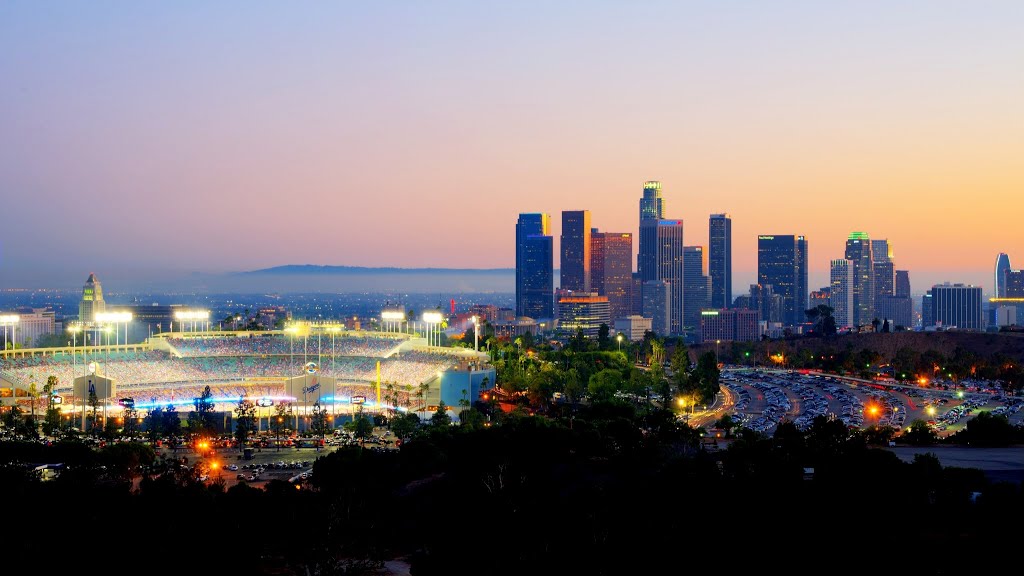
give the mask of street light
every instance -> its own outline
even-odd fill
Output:
[[[617,334],[616,338],[617,342],[618,351],[621,351],[622,334]]]

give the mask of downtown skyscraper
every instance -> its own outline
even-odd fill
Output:
[[[771,285],[774,293],[781,295],[783,299],[783,323],[790,325],[797,325],[806,321],[806,315],[808,292],[808,243],[803,235],[758,235],[758,283],[762,285]]]
[[[684,246],[683,278],[684,292],[684,332],[699,335],[700,329],[701,311],[710,307],[710,298],[711,280],[707,275],[707,255],[703,246]]]
[[[638,260],[638,268],[646,290],[646,282],[656,280],[668,282],[670,286],[669,316],[670,320],[669,334],[682,334],[684,323],[683,319],[684,309],[684,269],[683,220],[649,219],[640,222],[640,252]]]
[[[850,260],[842,259],[833,259],[830,265],[830,282],[829,301],[832,308],[836,327],[840,329],[852,327],[852,314],[854,305],[853,298],[853,264]]]
[[[729,214],[712,214],[709,219],[708,274],[711,280],[711,298],[710,307],[717,309],[729,308],[732,302],[731,218]]]
[[[550,234],[550,215],[541,213],[524,213],[519,215],[516,227],[516,316],[526,316],[536,319],[553,317],[553,238]]]
[[[874,258],[873,260],[872,243],[868,235],[863,232],[854,232],[849,235],[846,243],[845,258],[853,263],[854,284],[853,289],[853,302],[854,308],[851,320],[852,326],[857,327],[871,323],[875,315]]]
[[[560,248],[561,253],[560,266],[560,289],[578,292],[591,292],[591,219],[589,210],[579,210],[577,211],[563,211]]]
[[[664,216],[664,202],[661,193],[661,183],[658,181],[648,181],[644,183],[643,191],[643,195],[640,201],[639,214],[640,221],[651,219],[662,219]]]
[[[632,311],[632,255],[633,245],[631,233],[600,232],[593,228],[591,235],[591,291],[608,297],[611,317],[613,321],[630,315]]]
[[[1007,297],[1006,278],[1005,274],[1011,270],[1011,266],[1009,256],[1005,253],[999,253],[996,260],[993,290],[995,297],[999,298],[1003,298]]]

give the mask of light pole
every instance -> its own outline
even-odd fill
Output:
[[[622,334],[618,334],[616,335],[617,345],[617,351],[621,352],[621,350]]]

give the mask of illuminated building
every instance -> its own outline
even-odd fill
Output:
[[[875,292],[872,244],[867,234],[862,232],[854,232],[849,235],[846,245],[845,259],[851,261],[853,274],[853,310],[850,320],[850,325],[854,327],[869,324],[875,318],[874,298]]]
[[[595,228],[591,234],[591,291],[608,297],[612,319],[627,317],[632,311],[632,233],[598,232]]]
[[[712,307],[710,303],[711,279],[706,275],[707,269],[707,259],[705,249],[701,246],[685,246],[684,251],[684,263],[683,280],[684,292],[683,296],[684,308],[684,331],[698,337],[700,332],[700,311]]]
[[[664,201],[661,194],[661,183],[658,181],[649,181],[644,184],[642,197],[640,201],[640,221],[651,219],[662,219],[664,212]]]
[[[932,321],[933,325],[949,328],[955,327],[960,330],[970,330],[979,331],[984,329],[984,318],[982,312],[982,290],[980,286],[944,283],[940,285],[934,285],[931,290]]]
[[[701,338],[704,342],[727,341],[744,341],[748,342],[758,340],[758,314],[755,310],[741,309],[735,309],[705,310],[701,312]]]
[[[550,215],[541,213],[525,213],[519,215],[516,230],[516,316],[526,316],[537,319],[553,317],[553,238],[550,234]]]
[[[638,264],[639,271],[645,282],[652,280],[661,280],[667,282],[671,285],[669,334],[681,334],[683,327],[684,300],[683,241],[683,220],[644,220],[640,222],[641,245]]]
[[[731,218],[728,213],[710,215],[709,223],[708,268],[708,274],[711,280],[711,299],[710,306],[717,309],[728,308],[732,302]]]
[[[558,321],[558,329],[565,337],[573,337],[580,329],[586,338],[594,338],[598,336],[601,323],[611,327],[608,298],[591,293],[579,293],[560,297],[558,301],[559,316]]]
[[[79,305],[79,321],[85,323],[91,323],[95,321],[95,315],[106,310],[101,283],[99,282],[94,273],[91,272],[83,288],[82,298]]]
[[[561,258],[560,263],[560,288],[575,291],[589,292],[591,288],[591,237],[590,214],[588,210],[562,211],[562,227],[560,241]]]
[[[805,312],[807,308],[808,282],[808,245],[805,236],[785,235],[758,235],[758,283],[762,285],[771,285],[775,293],[781,295],[783,302],[783,322],[789,325],[795,325],[806,321]]]
[[[995,265],[995,279],[994,283],[995,297],[1000,298],[1007,297],[1006,282],[1005,273],[1011,270],[1011,266],[1009,256],[1005,253],[999,253]]]
[[[833,259],[830,266],[830,305],[833,309],[833,318],[838,329],[847,328],[855,325],[853,321],[854,299],[853,289],[854,281],[854,267],[852,261],[845,259]]]

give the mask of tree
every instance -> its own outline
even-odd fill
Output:
[[[160,439],[163,431],[164,423],[163,408],[159,406],[154,406],[149,412],[146,418],[146,423],[148,435],[151,442],[155,442]]]
[[[270,426],[271,433],[274,433],[277,439],[277,450],[280,451],[280,440],[282,433],[287,428],[287,417],[291,403],[283,402],[275,406],[274,415],[271,419]]]
[[[212,394],[210,386],[206,386],[201,395],[193,400],[193,405],[194,409],[189,413],[187,421],[188,431],[191,436],[204,436],[211,435],[215,429],[213,417],[214,404],[212,400]]]
[[[882,333],[890,333],[891,331],[891,327],[888,319],[886,317],[883,324],[881,329]]]
[[[879,326],[881,325],[881,321],[877,318],[874,318],[871,322],[871,324],[873,328],[873,332],[879,332]]]
[[[50,375],[44,387],[44,392],[47,398],[47,406],[45,418],[43,424],[43,432],[48,436],[53,436],[60,429],[61,423],[61,414],[54,402],[55,391],[58,380],[56,376]]]
[[[610,335],[610,327],[605,323],[601,323],[599,327],[598,336],[598,346],[599,350],[608,350],[611,348],[610,343],[611,342]]]
[[[88,405],[92,410],[90,425],[90,432],[95,435],[97,432],[97,414],[99,405],[99,401],[94,387],[90,382],[87,401]]]
[[[691,376],[690,388],[697,396],[696,400],[703,402],[709,402],[719,392],[719,386],[720,370],[718,366],[717,358],[714,352],[710,350],[700,356]]]
[[[737,424],[729,414],[725,414],[715,422],[714,426],[725,431],[727,437],[731,436],[731,432],[733,428],[735,428]]]
[[[931,427],[923,420],[917,419],[912,422],[908,431],[901,436],[901,439],[909,444],[916,446],[925,446],[934,444],[938,437]]]
[[[240,451],[243,451],[245,445],[250,435],[256,432],[257,425],[256,416],[256,404],[250,399],[247,393],[240,398],[235,410],[235,431],[234,436],[236,440]]]
[[[443,401],[438,404],[437,409],[431,417],[431,425],[436,428],[447,428],[451,423],[451,419],[447,412],[447,408]]]
[[[326,407],[321,407],[319,403],[315,403],[313,409],[311,420],[311,430],[313,434],[323,439],[330,429],[330,424],[328,420],[328,413]]]
[[[373,422],[363,411],[361,404],[359,409],[351,422],[346,423],[346,427],[351,431],[354,437],[360,441],[360,445],[363,446],[365,438],[371,435],[373,430]]]
[[[607,401],[611,400],[622,385],[622,378],[621,374],[618,370],[610,369],[603,369],[590,377],[588,381],[588,392],[593,401]]]
[[[396,437],[402,439],[410,437],[419,424],[420,418],[414,413],[400,413],[391,420],[391,428]]]
[[[169,403],[163,412],[162,430],[164,434],[173,438],[179,436],[181,433],[181,421],[175,405]]]

